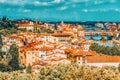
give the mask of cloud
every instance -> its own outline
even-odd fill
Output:
[[[45,6],[49,5],[49,2],[44,2],[34,1],[35,6],[36,5],[40,5]]]
[[[118,8],[113,9],[117,12],[120,12],[120,9]]]
[[[73,0],[73,2],[89,2],[89,0]]]
[[[30,9],[27,9],[23,10],[23,12],[31,12],[31,10]]]
[[[62,8],[61,6],[59,10],[66,10],[67,8],[67,6],[62,6]]]
[[[101,0],[97,1],[99,0],[94,1],[95,6],[96,5],[101,4],[104,2]]]
[[[88,12],[88,10],[86,9],[81,10],[84,12]]]
[[[6,1],[4,0],[0,0],[0,3],[4,3]]]
[[[63,0],[54,0],[53,3],[59,3],[65,1]]]

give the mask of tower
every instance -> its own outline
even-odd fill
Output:
[[[34,30],[37,31],[38,25],[38,17],[36,17],[35,27]]]
[[[38,17],[36,17],[36,26],[38,23]]]

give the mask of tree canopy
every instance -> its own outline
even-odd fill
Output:
[[[120,56],[120,48],[116,46],[111,47],[107,46],[103,46],[96,43],[92,43],[94,44],[91,44],[90,49],[97,52],[97,53],[101,53],[107,55],[116,56],[114,55],[119,56]]]
[[[17,48],[16,44],[14,44],[10,46],[10,49],[8,53],[10,57],[11,55],[11,58],[7,58],[11,60],[8,62],[9,67],[10,65],[12,69],[13,70],[18,70],[19,68],[19,60],[18,47]]]
[[[3,44],[2,41],[2,37],[0,33],[0,48]]]

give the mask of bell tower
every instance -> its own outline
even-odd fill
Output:
[[[38,17],[36,17],[36,24],[38,24]]]
[[[35,25],[35,29],[33,30],[37,31],[38,25],[38,17],[36,17]]]

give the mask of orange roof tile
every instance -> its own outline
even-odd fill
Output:
[[[52,34],[52,36],[61,37],[62,36],[63,37],[67,36],[71,36],[71,34],[59,33],[56,33]]]
[[[88,63],[89,62],[93,63],[94,62],[98,63],[99,61],[99,63],[102,62],[120,62],[120,56],[100,56],[96,55],[98,56],[92,56],[86,57]]]

